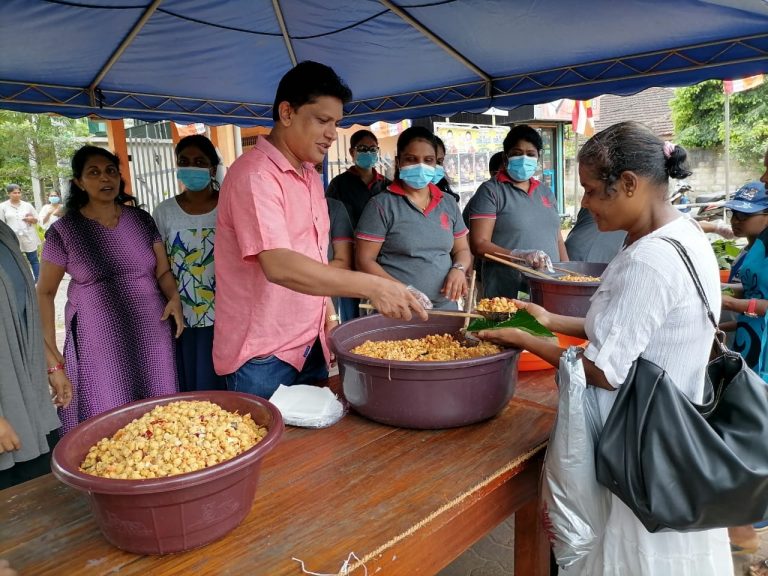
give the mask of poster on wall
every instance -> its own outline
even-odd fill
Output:
[[[444,162],[445,171],[454,191],[460,194],[462,206],[471,197],[480,185],[489,178],[488,163],[490,158],[493,154],[502,150],[502,142],[510,128],[506,126],[499,126],[435,122],[434,127],[434,133],[444,141],[446,148],[446,156]]]

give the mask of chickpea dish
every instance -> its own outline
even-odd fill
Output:
[[[513,300],[505,297],[495,297],[493,298],[483,298],[477,303],[476,310],[480,312],[490,312],[513,313],[517,312],[518,309]]]
[[[492,355],[502,352],[500,347],[487,342],[480,342],[477,346],[468,347],[464,346],[450,334],[430,335],[422,338],[385,341],[367,341],[351,350],[352,353],[379,359],[402,361],[442,361],[461,360]]]
[[[224,410],[219,405],[206,401],[178,401],[157,407],[118,430],[109,438],[104,438],[91,447],[80,467],[81,471],[95,476],[117,479],[142,479],[166,477],[199,470],[230,459],[249,449],[266,436],[267,428],[256,424],[249,414],[242,415]]]

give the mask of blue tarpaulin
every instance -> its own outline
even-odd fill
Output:
[[[241,125],[270,124],[272,101],[279,78],[297,61],[311,59],[331,65],[350,85],[355,99],[347,107],[346,124],[388,120],[545,102],[561,98],[585,99],[606,93],[631,94],[652,86],[687,85],[711,78],[738,78],[768,71],[768,2],[764,0],[406,0],[115,0],[4,0],[0,5],[0,108],[32,112],[52,112],[75,117],[93,114],[107,118],[172,119],[179,122],[232,123]]]

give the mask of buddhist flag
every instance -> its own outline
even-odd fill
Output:
[[[764,75],[762,74],[757,75],[741,79],[731,80],[725,80],[723,83],[724,90],[727,94],[731,94],[751,89],[761,85],[764,81]]]
[[[175,122],[176,129],[178,130],[179,137],[183,138],[184,137],[192,135],[205,134],[206,130],[205,124],[201,123],[196,123],[184,125]]]
[[[590,137],[595,134],[595,130],[591,100],[587,100],[585,101],[574,101],[574,105],[572,113],[572,128],[577,134],[581,134]]]

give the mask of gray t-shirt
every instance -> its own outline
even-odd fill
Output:
[[[446,299],[440,291],[452,266],[452,252],[455,240],[467,235],[468,231],[462,219],[459,207],[455,200],[430,183],[432,201],[424,212],[414,205],[397,183],[393,183],[388,190],[372,198],[365,207],[355,232],[356,239],[381,243],[381,248],[377,261],[386,272],[405,284],[414,286],[428,296],[436,308],[457,309],[457,303]]]
[[[332,261],[334,257],[334,242],[354,242],[354,232],[346,207],[341,201],[331,198],[326,198],[328,206],[330,223],[329,235],[330,239],[328,247],[328,262]],[[341,313],[341,299],[333,296],[332,300],[337,313]]]
[[[553,262],[560,262],[558,239],[560,232],[560,222],[555,196],[546,184],[534,179],[530,180],[530,188],[528,192],[518,188],[505,172],[500,171],[495,178],[484,182],[473,197],[469,205],[470,221],[478,219],[491,219],[495,221],[491,242],[506,249],[541,250],[547,253]],[[482,267],[483,297],[493,297],[497,296],[516,297],[519,290],[525,287],[522,275],[508,267],[483,259]]]
[[[570,260],[588,262],[609,263],[621,249],[626,237],[626,231],[600,232],[590,212],[585,208],[581,208],[578,214],[576,223],[568,235],[565,244]]]
[[[8,275],[15,297],[16,308],[20,325],[23,325],[26,321],[26,307],[27,289],[24,275],[12,253],[9,247],[0,242],[0,269]]]
[[[20,439],[21,449],[0,453],[0,471],[6,470],[21,462],[29,461],[49,451],[46,435],[61,426],[55,407],[51,401],[46,371],[44,345],[37,300],[34,293],[34,280],[20,251],[18,239],[13,230],[4,223],[0,223],[0,417],[7,420]]]
[[[330,262],[334,257],[333,242],[345,242],[354,243],[354,231],[346,208],[341,201],[331,198],[326,198],[329,210],[330,228],[330,240],[328,248],[328,261]]]

